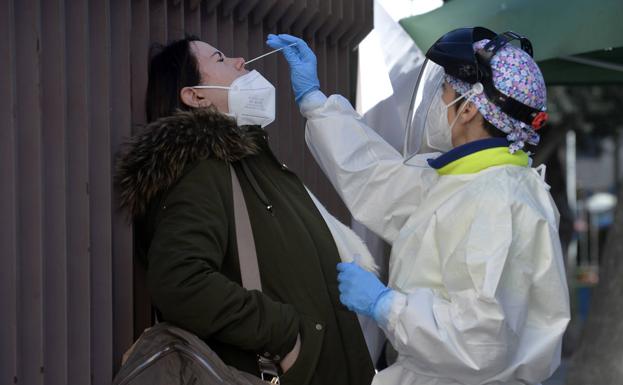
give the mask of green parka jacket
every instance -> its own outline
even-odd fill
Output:
[[[302,341],[300,354],[294,366],[281,377],[282,384],[369,385],[374,372],[357,317],[340,304],[336,273],[339,256],[330,232],[299,178],[276,160],[268,145],[266,132],[257,127],[238,128],[233,120],[211,109],[204,109],[178,113],[152,123],[130,140],[118,163],[117,176],[122,206],[128,210],[135,221],[137,252],[147,268],[148,284],[152,299],[163,319],[178,325],[198,335],[228,364],[245,371],[257,374],[257,354],[280,359],[292,349],[299,333]],[[232,189],[228,162],[232,164],[240,180],[255,240],[263,292],[245,290],[241,285],[233,216]]]

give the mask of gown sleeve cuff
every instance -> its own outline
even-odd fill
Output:
[[[304,95],[302,99],[300,100],[299,105],[300,111],[305,118],[310,112],[323,106],[327,100],[326,95],[322,91],[318,90],[314,90]]]
[[[375,318],[380,327],[386,330],[393,330],[399,318],[399,316],[402,310],[406,305],[406,296],[398,291],[392,290],[378,300],[375,310]]]

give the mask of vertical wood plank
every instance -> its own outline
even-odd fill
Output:
[[[204,1],[200,4],[202,17],[201,20],[201,34],[200,36],[202,40],[211,44],[217,42],[218,14],[214,9],[208,9],[208,1]]]
[[[42,121],[44,125],[42,132],[43,181],[44,185],[44,283],[44,313],[45,317],[44,334],[45,385],[64,385],[68,383],[68,331],[67,242],[66,163],[66,117],[67,107],[66,98],[65,49],[65,15],[64,2],[60,0],[42,1],[42,20],[41,53]]]
[[[18,378],[17,348],[18,344],[17,335],[17,283],[17,220],[17,170],[15,106],[16,70],[15,63],[14,0],[0,0],[0,33],[3,37],[0,41],[0,70],[0,99],[4,101],[0,106],[0,121],[4,123],[0,133],[0,178],[4,181],[0,185],[0,210],[3,214],[0,224],[0,243],[3,248],[2,267],[0,271],[0,304],[0,383],[11,384]]]
[[[165,44],[168,38],[167,4],[166,0],[151,0],[149,9],[150,15],[150,42]]]
[[[196,36],[201,36],[201,7],[195,4],[199,0],[185,0],[184,7],[184,16],[185,34]]]
[[[295,153],[297,149],[293,147],[293,138],[296,128],[291,125],[291,115],[296,112],[291,109],[291,104],[294,98],[291,88],[290,75],[290,70],[288,65],[284,58],[269,58],[276,61],[277,82],[276,86],[278,90],[276,106],[276,122],[274,127],[270,127],[270,134],[279,144],[276,155],[294,171],[298,171],[296,163],[294,164]],[[271,33],[278,33],[277,27],[268,31]]]
[[[274,27],[278,24],[282,24],[282,19],[283,17],[293,5],[294,0],[279,0],[274,6],[270,8],[263,21],[267,27],[272,29]],[[281,25],[279,33],[285,33],[288,27]]]
[[[133,294],[133,334],[132,339],[136,339],[144,329],[152,325],[151,303],[146,286],[146,277],[144,267],[137,261],[131,259],[128,263],[132,264],[133,268],[131,281]],[[130,123],[134,132],[141,127],[138,123],[146,120],[143,112],[137,110],[138,105],[144,109],[144,104],[147,80],[148,62],[149,58],[141,57],[141,51],[144,47],[141,41],[137,40],[132,40],[132,47],[130,47],[130,77],[126,79],[129,81],[133,79],[133,75],[141,71],[144,71],[144,87],[139,83],[133,85],[131,98],[133,102],[132,113]],[[154,3],[153,0],[150,4],[148,25],[151,32],[161,30],[157,25],[164,24],[165,26],[164,31],[168,31],[168,6],[164,3]],[[149,36],[149,41],[166,44],[167,42],[165,37]],[[127,71],[124,71],[124,79],[127,75]],[[133,253],[130,253],[126,256],[129,258]],[[145,29],[145,27],[141,27],[139,31]],[[133,100],[141,101],[138,104]],[[137,39],[140,37],[140,31],[137,37]],[[153,9],[154,5],[158,9]],[[123,40],[123,35],[119,37]],[[119,108],[124,108],[120,104]],[[133,105],[137,104],[137,108]],[[135,53],[134,48],[137,49]]]
[[[68,327],[70,331],[68,341],[69,352],[68,357],[68,376],[70,384],[90,384],[92,370],[90,357],[91,347],[91,288],[90,244],[89,233],[90,225],[89,210],[89,86],[89,21],[88,2],[84,1],[71,1],[66,3],[66,43],[67,101],[68,105],[67,124],[67,196],[68,214],[67,218],[68,276]]]
[[[277,69],[277,62],[284,59],[281,54],[273,54],[251,63],[252,64],[246,68],[250,70],[254,69],[258,71],[276,87],[276,115],[275,122],[265,128],[269,134],[269,140],[271,147],[278,158],[282,160],[281,145],[281,135],[276,134],[281,122],[279,118],[280,110],[279,99],[284,97],[284,94],[289,95],[290,84],[280,84]],[[265,44],[266,37],[270,31],[264,28],[263,23],[255,23],[253,18],[247,19],[248,25],[248,53],[245,59],[249,60],[269,51],[271,48]]]
[[[249,28],[247,20],[240,21],[236,17],[232,17],[233,23],[233,29],[235,32],[235,37],[233,40],[233,50],[228,53],[234,57],[238,57],[249,58],[248,54],[250,49],[249,45],[251,42],[249,38]]]
[[[234,56],[235,38],[234,20],[232,14],[226,17],[221,15],[222,10],[221,9],[222,5],[218,5],[217,12],[219,12],[216,47],[227,56]],[[210,44],[214,45],[212,42]]]
[[[110,64],[111,50],[110,1],[92,0],[89,4],[89,69],[88,76],[90,80],[89,89],[89,175],[90,230],[91,308],[91,347],[92,385],[108,385],[112,382],[113,328],[112,282],[111,217],[112,193],[111,165],[112,161],[110,140],[111,132],[110,102],[111,98],[110,88],[111,74]]]
[[[264,19],[269,13],[274,6],[276,6],[279,0],[262,0],[252,11],[251,15],[251,19],[254,24],[263,24]]]
[[[184,17],[184,1],[178,1],[168,0],[167,3],[167,22],[168,24],[167,29],[168,33],[168,37],[167,41],[169,42],[183,38],[185,34]]]
[[[144,92],[133,95],[131,91],[146,83],[147,58],[150,41],[149,32],[150,0],[137,0],[130,3],[123,0],[113,0],[111,4],[111,76],[110,87],[111,99],[110,106],[111,116],[110,149],[113,155],[118,152],[122,142],[131,136],[133,124],[132,117],[134,113],[143,119],[137,123],[144,122]],[[113,320],[114,337],[113,350],[114,357],[113,366],[115,372],[118,370],[123,352],[133,343],[134,331],[133,260],[132,256],[133,250],[132,227],[125,214],[118,209],[117,195],[115,192],[112,207],[112,246],[114,315]]]
[[[129,10],[124,1],[113,1],[113,7],[114,25],[122,27],[124,31],[130,30],[131,46],[127,45],[125,35],[114,30],[112,34],[113,40],[113,60],[120,65],[130,65],[130,77],[126,72],[119,74],[122,79],[112,76],[113,87],[122,87],[128,84],[119,81],[123,79],[131,82],[131,124],[136,127],[146,123],[145,108],[145,94],[147,86],[150,42],[150,19],[149,0],[134,0]],[[124,100],[113,99],[113,104]],[[128,18],[128,11],[131,15],[131,22]],[[121,129],[113,125],[113,130]],[[113,73],[117,67],[113,65]],[[117,151],[117,146],[112,149]],[[127,90],[125,91],[127,97]]]
[[[18,378],[21,383],[36,385],[43,384],[43,323],[42,282],[42,191],[40,77],[39,67],[40,55],[40,8],[37,0],[15,2],[15,36],[19,38],[19,44],[15,44],[15,75],[18,86],[15,94],[16,98],[17,180],[17,202],[18,292]]]

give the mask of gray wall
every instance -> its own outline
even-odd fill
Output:
[[[198,35],[231,56],[253,57],[266,51],[264,44],[266,33],[287,32],[304,36],[318,55],[322,88],[328,93],[353,94],[354,47],[372,27],[372,0],[194,0],[137,0],[132,2],[117,0],[0,0],[0,206],[0,384],[109,384],[125,349],[130,345],[137,332],[150,323],[149,303],[142,288],[143,272],[132,265],[132,228],[116,208],[111,174],[116,150],[137,124],[144,122],[143,98],[146,85],[146,67],[150,43],[179,38],[185,33]],[[301,119],[291,98],[286,63],[275,54],[255,67],[278,87],[278,122],[268,127],[276,154],[301,176],[331,210],[347,221],[348,214],[305,148]]]

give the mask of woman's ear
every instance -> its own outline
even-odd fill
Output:
[[[479,111],[475,104],[470,101],[466,101],[464,107],[463,107],[461,112],[459,118],[463,124],[467,124],[473,121],[478,117]]]
[[[180,92],[180,98],[183,103],[188,106],[193,108],[206,107],[212,103],[208,100],[197,91],[197,89],[190,87],[183,87]]]

